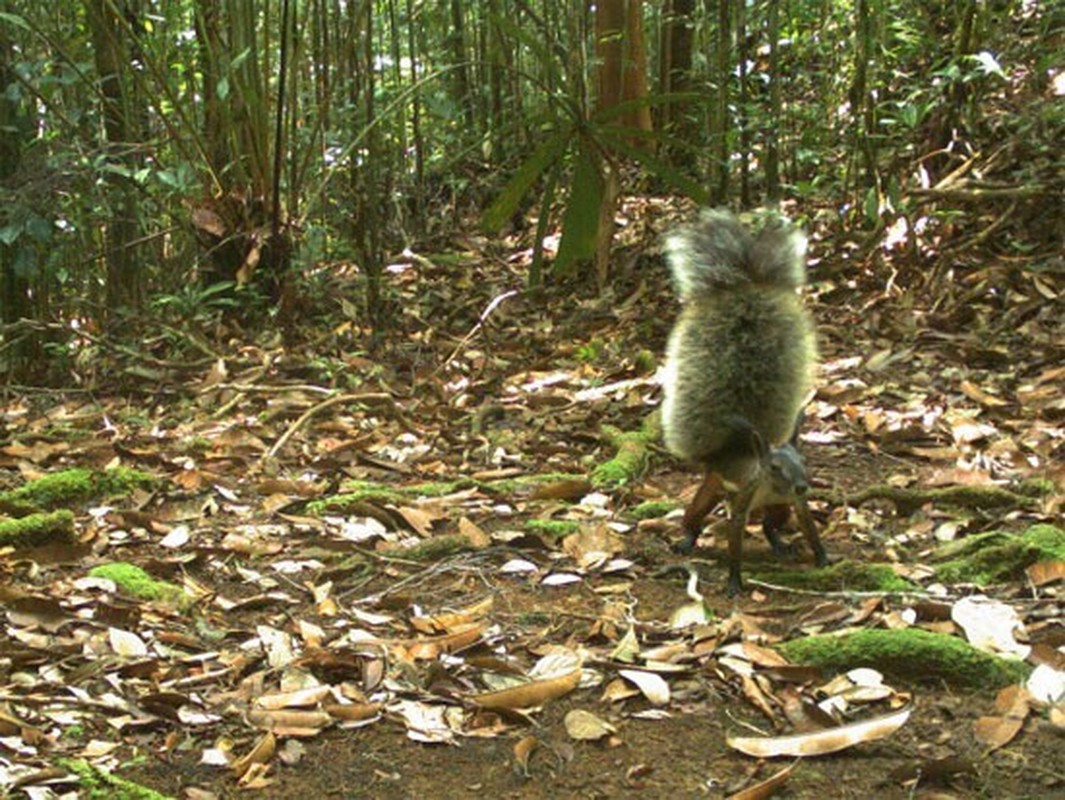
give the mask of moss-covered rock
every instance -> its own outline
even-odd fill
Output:
[[[898,576],[890,566],[885,564],[870,564],[851,561],[842,561],[823,568],[801,569],[780,565],[750,567],[748,572],[753,578],[772,584],[810,590],[831,591],[910,592],[916,589],[915,585]]]
[[[643,475],[648,466],[650,449],[657,436],[655,425],[646,419],[644,424],[639,431],[633,432],[622,431],[612,426],[606,425],[602,426],[602,434],[607,443],[615,448],[615,456],[594,468],[591,477],[594,486],[606,489],[610,489],[633,482]]]
[[[969,536],[939,548],[934,558],[937,579],[949,583],[966,582],[983,586],[1021,578],[1028,567],[1039,562],[1065,560],[1065,530],[1049,524],[1040,524],[1031,527],[1022,534],[1018,535],[997,531]]]
[[[540,535],[553,540],[563,538],[580,530],[580,523],[571,520],[537,519],[526,520],[525,527],[529,532]]]
[[[0,546],[29,547],[58,542],[75,542],[74,514],[68,510],[62,509],[57,511],[45,513],[36,513],[15,519],[0,521]]]
[[[407,548],[398,548],[386,551],[386,555],[421,562],[432,562],[442,560],[459,553],[475,549],[469,538],[463,534],[445,534],[426,538]]]
[[[682,505],[676,501],[660,500],[655,501],[646,501],[639,504],[628,511],[627,516],[636,520],[653,519],[665,516]]]
[[[0,493],[0,508],[14,514],[22,515],[39,511],[50,511],[84,503],[91,500],[127,494],[138,488],[151,488],[157,480],[147,473],[127,468],[117,468],[109,470],[95,470],[84,468],[75,468],[50,474],[28,482],[16,490]]]
[[[911,628],[899,630],[861,630],[837,636],[822,635],[793,640],[777,646],[778,650],[793,663],[802,663],[838,672],[860,667],[874,668],[893,678],[913,683],[930,684],[946,683],[956,687],[972,689],[995,689],[1024,679],[1030,670],[1024,663],[1006,660],[981,652],[957,637]]]

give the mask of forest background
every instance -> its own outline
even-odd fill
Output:
[[[0,18],[0,192],[0,372],[19,380],[67,383],[95,331],[152,343],[156,355],[197,348],[188,332],[209,329],[227,308],[240,307],[242,322],[292,331],[294,324],[345,317],[363,347],[407,315],[386,267],[454,247],[457,237],[480,236],[487,253],[524,248],[524,282],[606,289],[617,270],[616,244],[652,243],[661,231],[645,205],[617,216],[630,198],[664,196],[743,208],[782,204],[843,254],[854,240],[861,257],[880,248],[899,250],[920,271],[946,247],[958,256],[984,246],[1028,269],[1062,236],[1061,214],[1046,216],[1047,200],[1061,197],[1062,6],[1035,2],[752,2],[580,3],[486,2],[123,2],[97,0],[60,7],[8,1]],[[332,283],[340,271],[351,277],[340,293]]]

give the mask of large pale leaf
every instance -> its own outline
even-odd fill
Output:
[[[897,730],[907,721],[912,709],[907,707],[891,714],[843,726],[806,733],[775,737],[727,737],[727,745],[741,752],[758,758],[809,756],[823,755],[840,751],[858,744],[884,738]]]

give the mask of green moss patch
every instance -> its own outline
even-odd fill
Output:
[[[766,583],[810,590],[831,591],[904,592],[911,592],[917,589],[915,585],[898,576],[888,564],[868,564],[851,561],[842,561],[823,568],[799,569],[794,567],[761,565],[750,569],[751,576]]]
[[[81,791],[79,796],[88,800],[171,800],[170,796],[166,795],[104,771],[82,759],[60,759],[59,765],[78,777]]]
[[[49,511],[97,499],[128,494],[136,488],[151,488],[157,482],[151,475],[132,469],[94,470],[83,468],[75,468],[50,474],[28,482],[16,490],[0,493],[0,507],[12,513],[22,515],[39,511]]]
[[[556,540],[580,531],[580,525],[577,521],[567,520],[543,519],[528,519],[525,524],[525,529],[532,533]]]
[[[19,518],[0,522],[0,546],[27,547],[53,543],[71,543],[75,541],[74,516],[70,510],[62,509],[57,511],[46,513],[35,513]]]
[[[996,689],[1024,679],[1030,670],[1024,663],[1003,660],[979,651],[957,637],[913,628],[901,630],[861,630],[838,636],[821,635],[792,640],[776,647],[790,661],[839,672],[859,667],[874,668],[893,678],[913,683],[928,684],[945,684],[968,689]]]
[[[182,604],[187,603],[188,599],[181,587],[154,578],[138,566],[124,562],[114,562],[93,567],[88,574],[92,577],[104,578],[112,581],[126,594],[143,600]]]
[[[605,441],[615,449],[615,455],[610,459],[595,467],[591,476],[593,485],[600,488],[609,489],[624,485],[635,481],[642,476],[648,467],[650,450],[659,435],[659,426],[650,416],[644,423],[638,432],[626,432],[609,425],[602,426],[602,435]]]
[[[639,504],[628,511],[627,516],[636,520],[653,519],[663,517],[676,509],[681,507],[681,504],[675,501],[659,500],[654,501],[646,501]]]
[[[1016,535],[1003,532],[990,532],[967,537],[939,548],[934,559],[937,578],[948,583],[966,582],[983,586],[1022,578],[1027,567],[1040,562],[1065,560],[1065,530],[1049,524],[1031,526],[1024,534]]]

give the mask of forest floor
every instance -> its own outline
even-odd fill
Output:
[[[772,647],[815,633],[919,628],[964,639],[954,606],[979,594],[1012,611],[1028,663],[1065,669],[1061,581],[1024,572],[987,586],[942,581],[932,560],[937,547],[987,531],[1021,532],[1038,523],[1062,524],[1063,273],[1041,274],[979,252],[907,254],[863,250],[813,231],[810,304],[819,322],[823,367],[801,439],[814,486],[812,505],[826,548],[843,563],[888,565],[912,590],[859,591],[845,584],[790,589],[778,576],[814,572],[802,545],[781,571],[753,526],[746,543],[745,594],[726,598],[721,538],[705,535],[692,559],[673,555],[680,513],[637,514],[648,501],[681,508],[700,477],[651,444],[641,473],[622,485],[592,486],[593,471],[616,454],[603,425],[636,432],[661,399],[654,372],[676,309],[658,244],[678,212],[650,202],[629,206],[608,293],[524,291],[528,254],[470,238],[462,251],[402,261],[387,273],[396,322],[375,351],[355,318],[286,347],[268,337],[210,358],[151,360],[95,342],[93,391],[8,393],[0,428],[0,475],[5,489],[62,468],[124,465],[153,474],[155,486],[76,507],[76,541],[0,551],[6,625],[0,651],[0,791],[45,798],[76,791],[70,758],[173,797],[764,797],[761,782],[790,769],[776,796],[796,798],[1045,798],[1065,795],[1062,713],[991,686],[958,685],[934,665],[884,664],[879,676],[788,666]],[[1050,487],[1034,501],[1003,508],[847,500],[866,490],[1014,487],[1035,479]],[[126,562],[182,587],[182,599],[142,601],[89,569],[108,562]],[[894,732],[857,734],[852,747],[822,753],[814,730],[864,719]],[[735,739],[796,734],[802,757],[754,758]],[[339,264],[322,298],[358,296]]]

